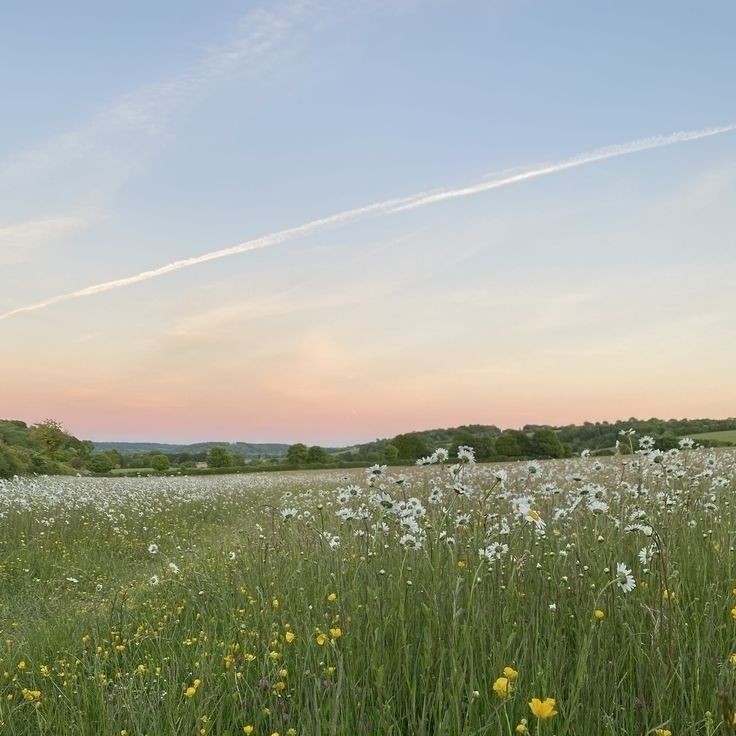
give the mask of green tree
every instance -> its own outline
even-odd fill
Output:
[[[122,454],[118,451],[114,449],[110,449],[105,451],[105,453],[110,459],[113,464],[113,467],[123,467],[124,463]]]
[[[308,459],[308,449],[306,445],[302,443],[297,443],[290,446],[287,451],[287,461],[291,464],[298,465],[302,465],[306,463]]]
[[[329,455],[321,446],[312,446],[308,448],[307,457],[307,462],[311,464],[324,464],[329,462]]]
[[[521,455],[521,449],[515,436],[507,432],[504,432],[495,439],[495,451],[497,455],[505,457],[515,457]]]
[[[87,469],[94,473],[106,473],[113,469],[113,462],[107,454],[103,453],[96,453],[91,455],[87,462]]]
[[[166,455],[162,454],[156,454],[151,457],[151,467],[158,472],[162,472],[168,470],[170,467],[170,460]]]
[[[677,448],[678,446],[679,438],[670,432],[668,431],[656,438],[656,447],[664,451]]]
[[[21,465],[16,455],[11,448],[5,446],[4,444],[0,443],[0,478],[9,478],[22,471]]]
[[[383,459],[387,462],[394,462],[398,459],[399,455],[399,451],[397,447],[393,443],[389,443],[384,447],[383,454]]]
[[[429,454],[429,450],[420,436],[415,433],[397,435],[391,442],[398,450],[398,457],[404,460],[414,461],[421,457]]]
[[[558,458],[564,456],[564,448],[557,433],[551,429],[539,429],[535,431],[531,441],[531,454],[537,457]]]
[[[223,468],[232,466],[233,462],[231,453],[225,447],[215,447],[210,449],[207,455],[207,463],[210,468]]]
[[[64,446],[68,436],[59,422],[52,419],[47,419],[35,425],[32,429],[32,436],[48,454],[53,454]]]

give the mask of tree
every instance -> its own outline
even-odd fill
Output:
[[[557,458],[561,457],[565,454],[563,446],[557,433],[551,429],[540,429],[535,431],[531,441],[531,448],[532,454],[538,457]]]
[[[109,449],[102,452],[101,454],[107,457],[109,460],[112,468],[124,467],[123,456],[117,450]]]
[[[162,454],[156,454],[151,457],[151,467],[158,472],[162,472],[168,470],[170,467],[170,463],[169,459],[166,455]]]
[[[321,446],[312,446],[308,448],[307,457],[307,462],[311,464],[324,464],[329,462],[329,457],[326,451]]]
[[[495,439],[495,451],[497,455],[505,457],[513,457],[521,455],[521,449],[515,436],[509,433],[504,432]]]
[[[34,438],[40,443],[44,450],[50,454],[54,453],[62,447],[63,447],[68,437],[62,426],[58,421],[51,419],[47,419],[42,422],[34,426],[32,432]]]
[[[414,461],[421,457],[429,454],[428,449],[421,437],[415,433],[408,433],[395,436],[391,442],[398,450],[398,457],[404,460]]]
[[[468,429],[463,429],[456,433],[449,449],[450,457],[456,457],[459,446],[466,446],[470,447],[474,450],[475,458],[480,461],[489,459],[494,453],[494,439],[491,435],[475,434]]]
[[[301,465],[306,463],[308,458],[308,449],[306,445],[302,443],[297,443],[290,446],[287,451],[287,460],[290,464]]]
[[[399,454],[399,450],[393,443],[389,443],[384,447],[383,454],[383,459],[387,462],[395,462],[398,458]]]
[[[113,469],[113,462],[107,454],[103,453],[96,453],[91,456],[87,462],[87,469],[94,473],[106,473]]]
[[[0,442],[0,478],[10,478],[21,470],[20,464],[13,450]]]
[[[210,468],[223,468],[232,466],[233,463],[231,454],[225,447],[214,447],[209,450],[207,457],[207,463]]]

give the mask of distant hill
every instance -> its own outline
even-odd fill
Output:
[[[0,478],[11,477],[16,474],[73,474],[83,468],[90,455],[92,447],[91,443],[80,440],[66,432],[60,424],[52,420],[47,420],[31,427],[22,420],[0,420]]]
[[[115,471],[186,472],[198,471],[233,472],[281,467],[350,467],[372,463],[410,464],[441,447],[447,449],[451,458],[456,458],[460,446],[471,446],[479,462],[569,457],[586,450],[602,455],[612,455],[620,440],[619,452],[637,450],[639,437],[651,436],[657,449],[665,451],[679,446],[680,439],[687,435],[706,447],[736,446],[736,419],[631,419],[562,426],[526,425],[520,429],[501,429],[494,425],[467,425],[410,432],[342,448],[307,448],[305,444],[226,442],[206,442],[186,444],[146,442],[95,442],[80,440],[66,432],[58,422],[50,419],[31,426],[20,420],[0,420],[0,478],[21,474],[61,474],[82,473],[103,474]],[[226,448],[217,462],[209,453],[214,448]],[[313,450],[319,450],[322,458],[314,459]],[[208,462],[211,467],[201,468],[198,464]],[[636,431],[632,438],[628,434],[629,429]]]
[[[427,448],[428,452],[441,447],[448,448],[453,445],[460,444],[470,444],[472,440],[483,438],[492,438],[501,434],[502,430],[494,425],[462,425],[454,428],[439,428],[415,431],[404,433],[392,438],[377,439],[373,441],[343,448],[334,452],[346,453],[357,455],[383,451],[387,444],[402,444],[406,438],[410,438]]]
[[[112,449],[123,455],[154,453],[160,453],[169,455],[187,453],[194,455],[206,454],[209,450],[215,447],[225,447],[231,454],[244,458],[278,458],[286,455],[289,445],[280,443],[210,442],[187,444],[154,443],[146,442],[94,442],[94,450],[101,453]]]
[[[665,450],[677,447],[680,439],[685,436],[697,439],[701,445],[715,447],[736,445],[736,418],[718,420],[710,419],[642,419],[631,418],[607,422],[585,422],[579,425],[554,426],[550,425],[526,425],[521,429],[500,429],[494,425],[464,425],[459,427],[416,431],[345,448],[340,454],[345,459],[370,461],[415,460],[430,453],[438,447],[444,447],[453,454],[461,444],[473,447],[477,459],[483,461],[504,460],[525,457],[566,457],[587,449],[600,454],[610,454],[618,441],[623,439],[620,433],[632,429],[636,432],[634,443],[636,450],[638,438],[647,435],[654,437],[657,449]],[[622,451],[626,451],[628,443],[624,441]]]
[[[497,426],[479,424],[414,431],[341,448],[325,448],[334,461],[360,461],[369,462],[397,460],[413,461],[441,447],[454,451],[461,445],[473,446],[478,460],[512,459],[518,457],[564,457],[588,449],[595,451],[608,451],[616,445],[621,430],[635,429],[637,437],[652,435],[661,449],[676,447],[679,439],[686,435],[696,437],[703,445],[726,446],[735,442],[732,433],[719,436],[718,432],[736,430],[736,418],[722,420],[704,419],[629,419],[610,422],[586,422],[580,425],[555,426],[549,425],[527,425],[520,429],[502,429]],[[192,456],[204,456],[212,447],[225,447],[235,456],[248,460],[257,458],[274,459],[285,458],[290,445],[277,443],[213,442],[180,444],[120,442],[95,442],[94,447],[97,452],[114,450],[124,455],[140,455],[150,453],[178,454],[187,453]]]

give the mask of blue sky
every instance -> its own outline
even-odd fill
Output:
[[[0,312],[228,246],[347,209],[428,190],[459,187],[505,172],[561,160],[606,145],[735,123],[733,3],[331,2],[261,3],[6,3],[0,28],[0,65],[4,102],[0,125]],[[353,441],[410,429],[475,421],[509,425],[651,415],[736,415],[734,324],[736,131],[616,158],[470,197],[323,230],[271,248],[208,263],[117,290],[0,320],[0,414],[34,421],[53,415],[79,435],[92,438]]]

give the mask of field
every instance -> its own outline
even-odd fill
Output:
[[[185,478],[26,478],[0,483],[0,729],[2,735],[97,736],[383,735],[596,734],[731,735],[736,681],[736,512],[736,451],[650,451],[646,440],[636,456],[493,465],[474,465],[470,452],[453,464],[437,452],[426,465],[391,474],[385,469]]]
[[[736,430],[725,430],[721,431],[717,431],[692,435],[692,438],[698,440],[704,439],[709,440],[715,440],[736,443]]]

